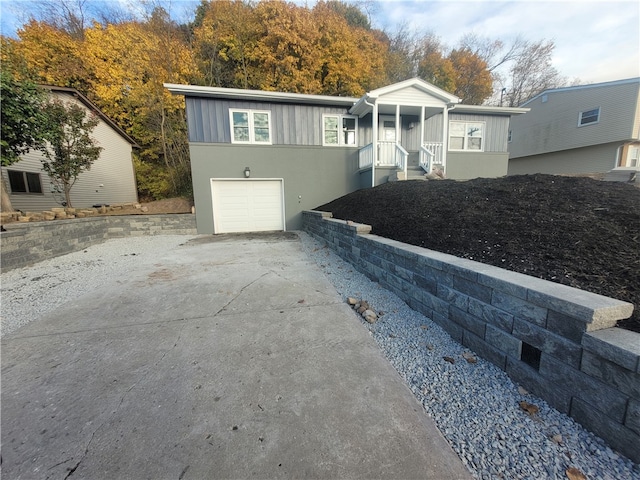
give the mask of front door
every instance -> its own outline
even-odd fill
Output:
[[[379,118],[379,140],[385,142],[396,142],[396,116],[380,115]]]

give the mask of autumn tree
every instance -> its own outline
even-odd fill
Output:
[[[513,107],[521,105],[529,99],[547,89],[560,87],[566,84],[566,79],[559,74],[552,64],[552,53],[555,47],[554,42],[541,40],[536,42],[526,42],[516,57],[514,62],[509,70],[506,81],[506,98],[509,106]]]
[[[46,93],[30,80],[22,81],[17,81],[11,72],[3,69],[0,73],[0,100],[2,107],[1,135],[0,139],[1,153],[1,167],[6,167],[20,160],[20,156],[25,154],[34,149],[42,149],[44,133],[43,127],[45,118],[43,114],[43,107],[46,97]],[[1,193],[1,211],[14,211],[3,178],[0,183]]]
[[[82,41],[74,38],[69,34],[45,23],[32,20],[17,31],[18,39],[4,39],[5,47],[2,53],[3,61],[9,61],[13,66],[22,65],[23,69],[31,73],[35,81],[41,84],[62,86],[75,88],[85,94],[89,93],[92,74],[85,66],[85,55]]]
[[[462,102],[468,104],[482,104],[492,93],[492,78],[485,61],[468,49],[455,49],[450,52],[448,58],[454,71],[454,80],[455,88],[452,92],[463,100]]]
[[[45,157],[42,161],[43,169],[49,176],[53,184],[61,188],[64,193],[67,207],[72,207],[70,192],[78,177],[84,171],[89,170],[91,166],[98,158],[102,149],[90,135],[98,123],[98,118],[92,114],[87,115],[87,110],[75,103],[66,103],[59,100],[52,100],[45,106],[43,113],[46,118],[44,137],[47,145],[42,150]]]
[[[163,83],[193,83],[197,78],[195,63],[191,49],[181,40],[179,30],[163,9],[156,9],[145,23],[130,22],[104,27],[98,24],[86,30],[84,46],[86,53],[86,63],[93,73],[92,88],[96,102],[106,114],[115,120],[141,146],[136,159],[136,168],[139,192],[144,197],[158,198],[188,193],[190,183],[190,174],[183,98],[173,96],[163,87]]]
[[[453,94],[457,87],[457,78],[454,65],[451,60],[445,53],[445,49],[438,37],[431,33],[427,33],[419,40],[417,54],[418,61],[417,70],[419,77],[436,86]]]

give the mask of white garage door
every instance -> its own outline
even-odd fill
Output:
[[[283,179],[211,179],[214,225],[214,233],[221,233],[246,232],[284,230],[285,226],[284,218],[283,185]]]

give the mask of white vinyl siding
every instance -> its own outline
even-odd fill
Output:
[[[43,192],[39,173],[21,171],[11,170],[7,170],[11,192],[13,194],[42,194]]]
[[[600,107],[597,108],[580,112],[578,121],[578,125],[581,126],[596,124],[599,122],[600,114]]]
[[[322,137],[324,146],[349,146],[358,147],[357,137],[358,125],[358,119],[356,116],[342,115],[323,115],[323,128]]]
[[[134,203],[138,201],[135,174],[132,159],[132,145],[108,124],[101,119],[91,135],[103,149],[98,160],[92,164],[90,169],[81,173],[71,190],[72,207],[85,208],[100,204]],[[43,154],[37,150],[32,150],[21,156],[21,160],[10,166],[11,170],[36,173],[40,175],[42,194],[25,195],[24,193],[10,193],[13,208],[25,211],[39,211],[62,206],[64,195],[57,192],[48,175],[42,171]],[[86,108],[81,102],[69,94],[60,92],[52,92],[52,96],[66,102],[73,102]],[[2,168],[2,175],[9,184],[7,169]]]
[[[269,111],[243,110],[229,109],[231,129],[231,135],[232,143],[254,144],[271,144],[271,123]]]
[[[484,151],[485,122],[467,122],[451,121],[449,125],[449,150],[454,151]]]

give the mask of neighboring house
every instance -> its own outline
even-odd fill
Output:
[[[508,171],[510,175],[535,173],[566,174],[604,173],[614,170],[627,179],[640,168],[640,78],[547,90],[522,105],[530,109],[528,114],[513,120],[511,129],[509,146],[510,158]]]
[[[80,105],[98,116],[99,122],[91,134],[103,149],[98,160],[94,162],[89,170],[80,174],[71,190],[71,198],[72,206],[78,208],[90,207],[96,205],[137,202],[137,189],[131,149],[138,146],[131,138],[85,97],[73,88],[45,86],[51,96],[67,103],[72,102]],[[56,189],[49,177],[42,169],[43,154],[36,150],[31,150],[19,161],[7,167],[2,167],[2,175],[8,188],[13,209],[25,211],[40,211],[62,206],[65,200],[63,191]]]
[[[462,105],[459,98],[419,79],[412,79],[372,91],[359,98],[285,93],[170,84],[164,85],[173,93],[185,96],[197,225],[199,233],[217,233],[247,231],[299,229],[303,210],[310,209],[356,190],[381,184],[394,179],[420,178],[435,169],[454,179],[505,176],[508,164],[507,139],[510,117],[528,109]]]

